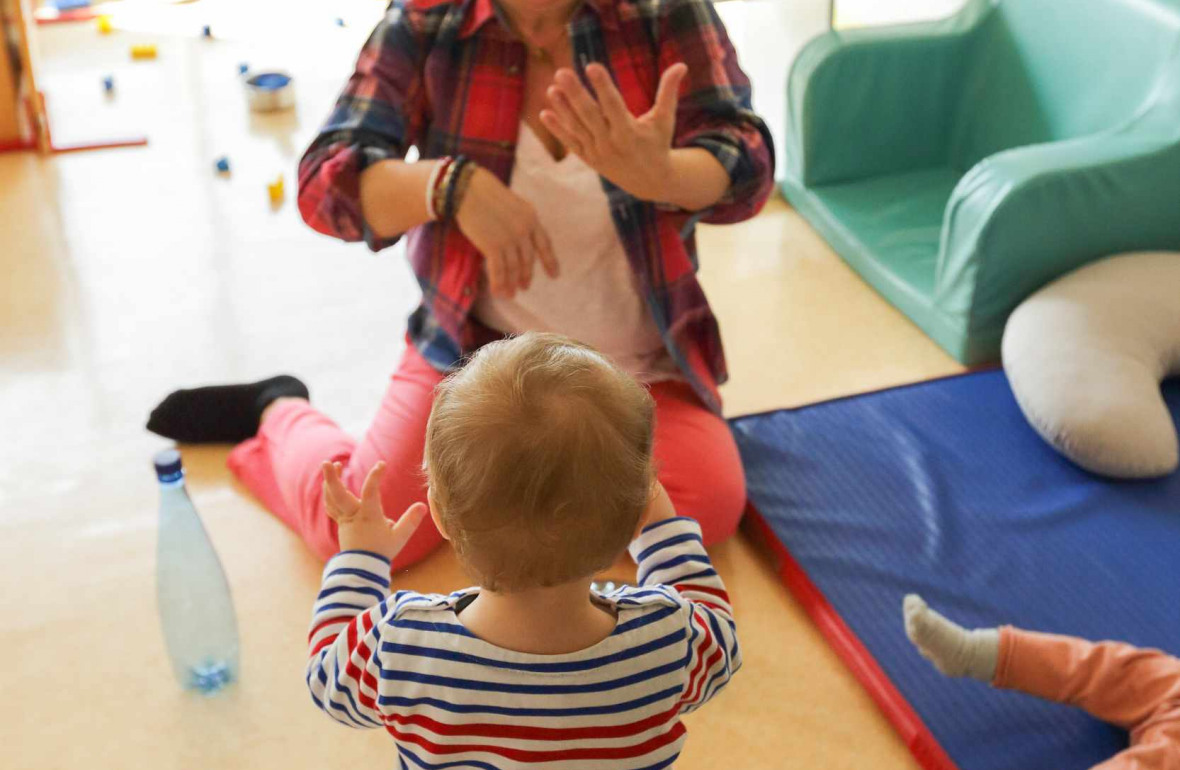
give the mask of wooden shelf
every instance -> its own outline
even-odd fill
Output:
[[[36,80],[36,61],[33,28],[34,19],[30,0],[0,0],[0,149],[32,145],[47,153],[50,148],[48,126]]]

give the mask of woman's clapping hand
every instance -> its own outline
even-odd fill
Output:
[[[585,72],[596,93],[596,97],[585,88],[571,69],[560,69],[547,93],[550,108],[542,111],[540,116],[543,123],[565,146],[605,178],[639,199],[657,202],[668,202],[674,174],[671,155],[679,88],[687,72],[685,64],[675,64],[663,72],[652,108],[638,118],[632,115],[606,69],[601,64],[590,64]]]
[[[456,221],[460,230],[485,257],[488,287],[494,296],[512,298],[517,291],[529,288],[538,260],[549,277],[557,278],[559,270],[550,239],[540,222],[533,206],[508,188],[494,174],[480,167],[475,172],[456,214]]]

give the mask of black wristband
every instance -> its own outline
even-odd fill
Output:
[[[460,155],[454,158],[450,171],[445,192],[443,209],[441,217],[445,222],[453,219],[456,213],[456,192],[462,171],[471,161],[466,156]]]

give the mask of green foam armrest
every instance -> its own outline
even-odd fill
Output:
[[[807,44],[788,74],[786,172],[782,187],[788,199],[855,271],[959,361],[970,365],[997,359],[1007,315],[1028,295],[1059,276],[1096,259],[1123,252],[1180,249],[1180,0],[969,0],[960,12],[941,22],[826,33]]]
[[[987,0],[972,0],[960,13],[941,21],[884,28],[829,32],[810,41],[793,63],[788,80],[789,124],[787,142],[787,175],[806,188],[937,165],[946,155],[964,72],[965,50],[989,7]]]
[[[968,332],[991,336],[1001,333],[1004,321],[1020,300],[1055,278],[1082,265],[1117,252],[1175,248],[1180,241],[1180,195],[1176,194],[1180,171],[1180,49],[1172,65],[1176,76],[1161,83],[1154,100],[1126,123],[1107,132],[1060,142],[1022,147],[992,155],[974,166],[957,185],[946,208],[935,282],[934,304],[941,312],[964,320]]]

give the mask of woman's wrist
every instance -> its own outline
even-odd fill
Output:
[[[454,161],[453,157],[447,156],[432,162],[433,166],[426,186],[424,199],[427,212],[431,220],[438,220],[441,216],[441,208],[439,204],[440,191],[443,186],[446,174]]]
[[[689,211],[703,210],[719,202],[728,190],[731,183],[728,173],[717,159],[704,148],[672,148],[658,173],[661,179],[659,186],[661,193],[657,202],[670,204]]]
[[[478,169],[477,163],[461,156],[461,163],[457,162],[448,195],[447,207],[444,216],[449,220],[457,219],[459,211],[466,198],[473,178]]]
[[[431,220],[448,222],[455,219],[466,195],[477,167],[473,160],[461,155],[456,157],[447,157],[440,159],[431,174],[425,193],[425,206]]]
[[[395,158],[376,162],[365,169],[360,175],[359,184],[361,211],[366,224],[375,235],[382,238],[391,238],[399,236],[416,226],[432,220],[426,204],[424,192],[429,184],[429,179],[436,165],[435,161],[423,161],[409,163]]]

